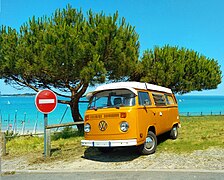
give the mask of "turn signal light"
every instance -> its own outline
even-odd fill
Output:
[[[89,115],[86,115],[85,118],[86,121],[89,120]]]
[[[120,113],[120,118],[126,118],[127,114],[125,112],[121,112],[123,113]]]

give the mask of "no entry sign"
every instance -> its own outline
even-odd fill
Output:
[[[43,113],[46,114],[50,113],[51,112],[56,108],[57,104],[57,99],[56,94],[49,90],[43,90],[39,92],[38,93],[36,96],[35,100],[35,104],[38,110]]]

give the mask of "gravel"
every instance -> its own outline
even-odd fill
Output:
[[[198,150],[188,154],[177,154],[165,152],[156,152],[155,154],[146,156],[139,156],[134,149],[118,149],[113,152],[107,154],[103,154],[95,150],[88,150],[80,157],[64,161],[60,160],[56,160],[43,162],[30,163],[27,157],[19,157],[11,159],[6,158],[2,159],[2,171],[4,172],[8,171],[29,170],[53,170],[57,171],[88,170],[141,170],[145,169],[147,170],[166,169],[170,170],[174,169],[201,170],[224,170],[224,149],[215,148],[211,148],[206,150]],[[94,151],[94,154],[89,152]]]

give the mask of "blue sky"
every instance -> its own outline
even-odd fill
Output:
[[[95,12],[99,12],[103,11],[107,14],[112,14],[118,10],[120,17],[125,17],[127,22],[136,27],[136,30],[140,37],[140,52],[142,53],[144,50],[153,48],[156,45],[163,46],[166,44],[189,48],[194,50],[208,57],[216,59],[221,66],[221,69],[224,73],[224,13],[223,9],[224,5],[224,0],[141,0],[69,0],[16,0],[0,0],[0,25],[10,26],[17,29],[31,17],[34,15],[37,17],[41,17],[45,15],[50,16],[57,8],[65,8],[68,3],[74,8],[82,9],[84,13],[91,9]],[[189,93],[195,95],[224,95],[224,83],[221,83],[216,90],[212,90],[199,92],[195,92]],[[34,92],[27,89],[18,91],[10,86],[5,85],[1,79],[0,82],[0,90],[2,94],[9,93],[15,93]]]

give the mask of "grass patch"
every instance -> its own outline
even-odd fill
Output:
[[[189,153],[195,150],[203,150],[212,147],[224,148],[224,116],[203,116],[201,117],[181,117],[181,122],[182,128],[179,129],[179,135],[178,139],[174,140],[166,139],[158,145],[157,153],[161,152],[185,153]],[[62,132],[58,134],[52,135],[51,147],[52,151],[52,156],[46,160],[51,161],[63,159],[64,160],[70,160],[80,158],[84,153],[87,148],[81,146],[80,142],[83,138],[78,132],[70,128],[65,128]],[[3,158],[12,158],[18,156],[25,156],[29,159],[31,163],[38,163],[46,161],[43,156],[44,148],[44,137],[17,137],[7,142],[7,148],[8,156]]]
[[[10,140],[11,141],[7,141],[7,147],[6,145],[7,152],[9,155],[10,156],[18,156],[27,154],[32,153],[41,153],[43,150],[44,143],[44,139],[43,137],[21,136]]]
[[[182,126],[179,130],[179,135],[178,139],[174,140],[169,139],[159,144],[158,149],[158,151],[163,152],[161,151],[166,151],[178,153],[187,152],[191,152],[195,150],[203,150],[211,147],[215,147],[224,148],[224,116],[201,116],[197,117],[181,117],[181,126]]]
[[[9,141],[7,141],[7,147],[6,147],[8,156],[4,157],[5,158],[10,158],[8,159],[15,157],[26,156],[29,160],[31,164],[34,163],[40,163],[46,161],[51,161],[56,159],[60,160],[61,159],[65,160],[68,159],[73,159],[82,156],[86,148],[81,146],[80,142],[84,137],[77,132],[77,131],[72,128],[68,128],[66,127],[60,132],[56,133],[52,133],[51,138],[51,157],[47,159],[44,159],[43,152],[44,154],[44,137],[42,136],[22,136],[14,138]]]

